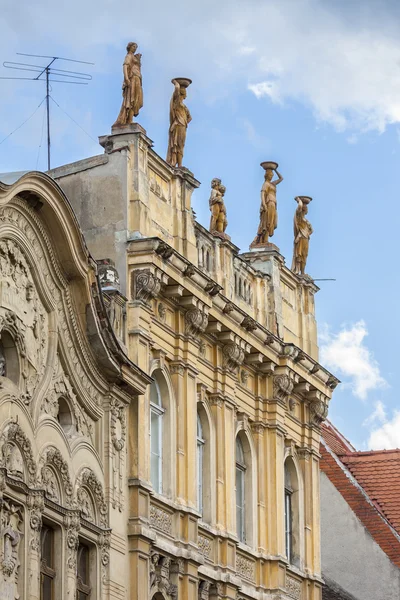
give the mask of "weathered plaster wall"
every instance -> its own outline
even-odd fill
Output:
[[[358,519],[340,493],[330,481],[325,474],[321,472],[321,532],[322,566],[323,575],[336,583],[359,600],[398,600],[400,596],[400,571],[388,558]]]

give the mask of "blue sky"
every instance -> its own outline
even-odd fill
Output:
[[[273,239],[290,265],[292,248],[292,221],[296,194],[314,197],[308,216],[314,227],[307,270],[314,278],[335,278],[336,282],[323,282],[316,300],[323,362],[345,382],[334,394],[329,417],[359,449],[400,446],[400,406],[396,382],[400,327],[397,311],[399,291],[398,230],[400,222],[399,176],[400,134],[400,10],[393,2],[377,1],[264,0],[174,1],[72,1],[63,4],[42,0],[32,3],[3,0],[0,21],[2,36],[0,47],[3,60],[18,60],[16,52],[57,55],[95,62],[89,87],[54,84],[51,94],[57,102],[89,135],[80,130],[55,104],[51,105],[53,134],[52,167],[103,152],[95,140],[109,131],[120,109],[121,66],[127,41],[138,41],[143,57],[144,106],[138,119],[162,156],[166,154],[171,77],[184,76],[194,79],[186,100],[194,120],[189,126],[184,163],[203,184],[192,199],[199,221],[207,225],[209,186],[212,177],[220,177],[227,188],[228,231],[234,243],[246,251],[258,226],[259,194],[263,176],[259,163],[264,160],[278,160],[284,181],[278,188],[279,224]],[[0,171],[46,169],[42,106],[24,126],[0,145]],[[0,141],[34,111],[46,93],[41,83],[0,81]]]

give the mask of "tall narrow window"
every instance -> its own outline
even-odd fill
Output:
[[[293,554],[292,526],[293,521],[292,506],[292,498],[293,490],[291,482],[291,475],[289,469],[287,465],[285,465],[285,540],[286,556],[289,562],[292,562]]]
[[[40,600],[55,600],[54,585],[54,581],[56,574],[54,563],[54,530],[43,524],[41,531],[41,552],[40,575]]]
[[[246,540],[245,513],[245,479],[246,467],[243,446],[241,441],[238,436],[236,439],[236,518],[237,534],[240,541],[245,542]]]
[[[90,571],[90,566],[89,562],[90,556],[90,552],[89,547],[84,544],[80,542],[79,544],[77,556],[77,585],[76,600],[87,600],[91,598]]]
[[[160,494],[162,491],[162,475],[163,461],[162,452],[163,430],[163,415],[165,411],[162,406],[162,402],[160,390],[157,382],[155,379],[150,387],[150,426],[151,466],[151,480],[154,490]]]
[[[197,503],[198,509],[201,514],[203,513],[203,469],[204,447],[205,441],[203,438],[203,433],[201,421],[199,414],[197,414]]]

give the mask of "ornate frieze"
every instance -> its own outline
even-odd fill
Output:
[[[240,554],[237,554],[236,559],[236,570],[238,575],[244,579],[246,579],[249,581],[254,581],[254,562],[244,556]]]
[[[172,515],[168,512],[154,505],[150,505],[150,522],[152,526],[166,534],[172,535]]]
[[[209,538],[200,534],[198,534],[198,548],[200,553],[207,559],[211,559],[212,551],[212,540]]]
[[[287,574],[286,577],[286,591],[288,595],[292,598],[296,600],[301,600],[302,598],[302,584],[299,580],[294,578]]]

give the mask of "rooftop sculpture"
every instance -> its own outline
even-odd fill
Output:
[[[119,115],[113,127],[123,127],[132,123],[133,117],[137,117],[141,108],[143,107],[143,94],[141,68],[141,54],[135,54],[138,46],[135,42],[129,42],[127,46],[127,53],[123,65],[123,72],[124,78],[122,88],[123,101]]]
[[[278,219],[277,211],[276,186],[284,180],[281,175],[277,170],[278,166],[277,162],[267,161],[260,164],[260,166],[265,169],[264,181],[261,192],[260,221],[256,236],[252,242],[251,247],[264,247],[268,245],[268,239],[273,236],[274,232],[277,227]],[[272,180],[275,171],[278,179]]]
[[[186,138],[186,133],[188,124],[192,119],[189,110],[183,102],[187,94],[187,87],[191,84],[191,80],[187,78],[176,78],[172,80],[174,87],[174,91],[170,103],[170,123],[168,149],[166,161],[173,167],[182,167],[182,163]]]
[[[313,229],[310,223],[306,218],[308,211],[308,205],[312,200],[312,198],[307,196],[298,196],[294,198],[298,204],[294,218],[294,244],[293,259],[291,269],[293,272],[299,275],[304,275],[306,263],[308,257],[309,245],[309,241],[310,237],[313,232]]]

